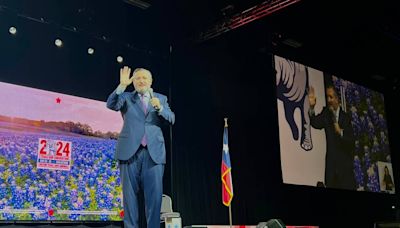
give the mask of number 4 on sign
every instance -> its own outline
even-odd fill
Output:
[[[67,155],[65,156],[69,157],[70,151],[70,144],[68,141],[65,145],[64,150],[63,148],[63,152]]]

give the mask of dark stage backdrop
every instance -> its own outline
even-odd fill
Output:
[[[222,148],[223,118],[229,117],[229,142],[232,170],[234,194],[232,205],[233,220],[235,224],[255,224],[273,218],[279,218],[287,224],[316,225],[323,227],[346,227],[350,224],[356,227],[372,227],[373,221],[394,219],[394,214],[391,205],[399,205],[397,195],[392,195],[297,186],[283,184],[280,166],[278,129],[276,103],[275,77],[272,67],[272,58],[269,35],[261,24],[252,24],[248,26],[259,26],[258,34],[248,33],[257,29],[242,29],[228,33],[218,38],[200,44],[190,45],[183,43],[175,43],[172,56],[168,55],[169,43],[159,44],[158,55],[136,51],[127,51],[121,46],[102,42],[70,33],[64,34],[66,42],[63,49],[57,49],[48,38],[52,33],[39,26],[34,28],[31,24],[27,28],[34,35],[26,36],[19,35],[14,39],[7,34],[8,25],[4,20],[0,20],[0,80],[7,82],[106,101],[108,95],[118,84],[118,71],[121,66],[114,61],[117,53],[125,53],[126,64],[132,67],[142,66],[151,69],[155,77],[154,90],[166,94],[172,91],[170,98],[171,106],[176,115],[176,123],[172,130],[172,158],[166,166],[165,179],[165,192],[173,197],[173,208],[182,214],[183,225],[200,224],[228,224],[228,209],[222,204],[220,171]],[[392,107],[398,96],[387,96],[387,105],[389,133],[393,154],[393,170],[397,172],[399,159],[396,155],[396,140],[392,137],[398,134],[399,121],[394,118],[398,113]],[[306,53],[299,53],[287,57],[309,66],[339,74],[346,78],[346,72],[333,72],[341,69],[323,69],[321,61],[313,62],[306,58]],[[95,56],[87,56],[86,51],[87,46],[81,40],[96,44]],[[279,55],[284,56],[290,53],[282,51]],[[169,171],[172,163],[173,175]],[[395,183],[399,177],[395,172]],[[165,129],[167,135],[170,129]]]

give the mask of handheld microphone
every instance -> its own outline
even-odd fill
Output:
[[[332,121],[334,124],[337,123],[336,114],[336,112],[333,107],[329,107],[330,112],[331,110]]]
[[[154,93],[152,88],[149,88],[148,91],[150,95],[150,98],[153,98],[154,97]]]
[[[149,88],[148,91],[150,95],[150,99],[154,98],[154,93],[152,88]],[[159,107],[157,107],[154,105],[152,105],[154,109],[155,108],[157,110],[159,110]]]

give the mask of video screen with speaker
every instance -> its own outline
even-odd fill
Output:
[[[0,82],[0,220],[49,220],[120,221],[123,216],[122,195],[118,165],[113,157],[117,138],[122,126],[122,120],[121,115],[106,108],[105,102],[53,92],[6,83]]]
[[[395,188],[389,143],[384,101],[384,94],[319,70],[304,65],[279,56],[274,56],[274,63],[276,74],[277,103],[282,175],[284,183],[290,184],[374,192],[395,193]]]

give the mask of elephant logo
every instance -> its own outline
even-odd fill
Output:
[[[290,127],[294,141],[299,139],[299,134],[301,138],[300,145],[305,151],[310,151],[313,147],[311,135],[311,128],[309,115],[308,113],[310,109],[308,94],[308,69],[304,65],[276,56],[275,57],[276,82],[277,90],[277,98],[283,102],[285,116],[286,120]],[[299,108],[301,112],[301,121],[300,132],[294,118],[294,112],[296,108]]]

